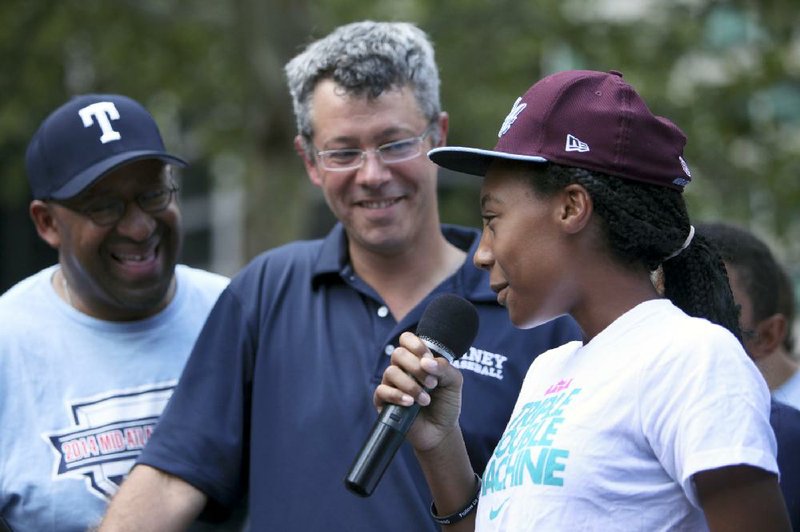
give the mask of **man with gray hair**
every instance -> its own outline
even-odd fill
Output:
[[[472,302],[479,312],[480,328],[467,353],[457,362],[466,380],[461,422],[473,467],[482,470],[507,422],[530,361],[541,352],[579,337],[575,323],[563,318],[530,330],[514,329],[489,287],[488,276],[471,265],[479,239],[478,230],[441,224],[437,204],[437,169],[424,153],[445,143],[449,117],[440,110],[438,73],[431,44],[422,30],[410,24],[365,21],[346,25],[308,47],[285,66],[299,131],[294,143],[312,183],[319,187],[338,222],[324,239],[287,244],[258,256],[235,277],[210,315],[176,391],[133,472],[111,504],[101,530],[180,530],[202,512],[208,517],[232,505],[247,492],[252,530],[308,531],[422,531],[439,529],[429,512],[430,494],[410,447],[402,446],[371,497],[362,499],[345,489],[344,477],[375,422],[372,396],[402,332],[414,330],[431,299],[452,292]]]

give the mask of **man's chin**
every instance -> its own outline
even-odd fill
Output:
[[[117,294],[115,298],[116,306],[120,312],[141,315],[152,315],[165,308],[171,299],[170,288],[170,283],[162,284],[134,289],[125,290]]]

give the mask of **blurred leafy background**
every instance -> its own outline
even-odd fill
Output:
[[[157,117],[169,148],[192,162],[182,175],[182,193],[187,233],[183,261],[231,274],[257,253],[290,240],[322,235],[332,223],[317,191],[309,183],[292,144],[295,129],[282,67],[302,47],[340,24],[363,19],[413,21],[433,39],[442,76],[442,101],[451,118],[450,143],[492,147],[500,123],[512,104],[535,80],[554,71],[572,68],[619,69],[647,100],[652,110],[675,121],[690,138],[685,155],[694,175],[686,195],[695,220],[725,219],[749,227],[767,240],[799,279],[800,273],[800,32],[796,0],[745,1],[681,0],[336,0],[4,0],[0,5],[0,88],[0,291],[56,259],[54,253],[38,240],[27,218],[28,191],[24,171],[24,147],[42,119],[71,95],[84,92],[121,92],[140,100]],[[477,181],[442,173],[440,185],[444,221],[477,225]]]

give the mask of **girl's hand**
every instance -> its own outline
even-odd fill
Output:
[[[391,355],[391,365],[385,370],[382,381],[374,393],[374,403],[379,412],[387,402],[403,406],[411,406],[416,400],[422,407],[407,436],[408,440],[417,451],[424,452],[438,446],[450,432],[460,430],[458,422],[460,411],[463,376],[442,357],[434,357],[424,343],[414,333],[406,332],[400,336],[400,344]]]

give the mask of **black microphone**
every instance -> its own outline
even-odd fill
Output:
[[[399,448],[420,409],[420,405],[416,402],[410,407],[391,404],[384,406],[369,436],[353,463],[345,479],[345,485],[349,490],[362,497],[370,496]],[[479,318],[475,307],[464,299],[453,294],[443,294],[434,299],[426,308],[417,327],[416,334],[426,345],[435,356],[442,356],[452,363],[466,352],[477,334]]]

